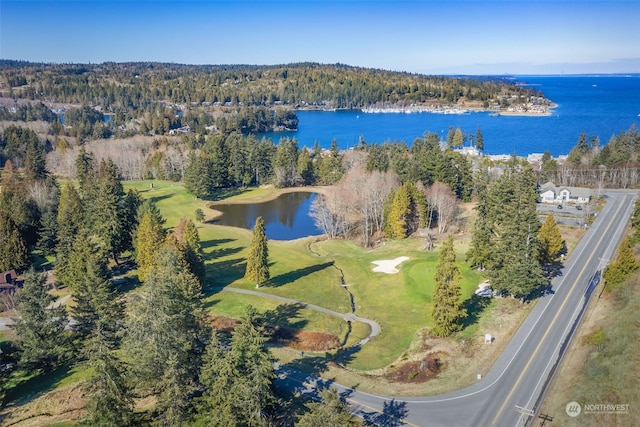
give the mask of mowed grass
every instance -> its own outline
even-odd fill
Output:
[[[432,305],[431,301],[438,250],[423,251],[424,243],[421,239],[406,239],[390,242],[374,250],[366,250],[349,241],[317,241],[314,237],[290,241],[269,241],[271,279],[256,290],[318,305],[342,313],[351,312],[349,294],[341,285],[341,271],[349,290],[354,295],[357,315],[377,321],[382,327],[382,333],[353,355],[349,364],[353,369],[366,370],[381,368],[391,363],[409,347],[418,330],[432,325],[431,313]],[[255,284],[243,279],[252,231],[221,226],[206,222],[198,225],[205,256],[207,275],[205,289],[207,310],[213,314],[237,318],[241,316],[245,306],[250,303],[263,312],[275,312],[282,303],[264,298],[235,294],[214,289],[227,286],[255,290]],[[155,181],[152,190],[149,181],[125,183],[125,188],[137,188],[143,197],[153,199],[167,221],[166,226],[172,228],[182,216],[195,219],[195,209],[202,208],[207,218],[213,211],[207,207],[208,202],[194,199],[180,184]],[[306,309],[296,310],[294,318],[278,320],[309,330],[322,330],[344,338],[345,324],[341,319]],[[458,255],[462,276],[462,298],[466,299],[473,293],[482,277],[462,263]],[[400,273],[391,275],[373,272],[373,261],[396,258],[407,255],[410,259],[399,266]],[[267,189],[247,190],[232,198],[243,202],[270,197],[275,190]],[[363,325],[357,325],[352,340],[361,335]]]
[[[433,291],[435,269],[437,261],[438,249],[431,251],[422,250],[424,243],[421,239],[406,239],[389,242],[377,250],[365,250],[348,241],[329,241],[319,242],[312,246],[314,250],[336,260],[336,265],[344,271],[346,282],[354,295],[357,309],[355,314],[378,321],[382,328],[382,333],[355,354],[350,366],[355,369],[367,370],[381,368],[391,363],[409,347],[419,329],[432,326],[431,312],[432,308],[431,296]],[[462,275],[461,285],[463,299],[472,294],[481,280],[480,275],[459,263]],[[399,265],[397,274],[387,274],[373,271],[372,261],[394,259],[401,256],[408,256],[408,260]]]

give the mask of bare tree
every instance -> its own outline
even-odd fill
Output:
[[[450,224],[454,221],[458,214],[459,210],[459,203],[455,195],[451,189],[447,184],[440,182],[436,182],[426,190],[426,194],[428,206],[437,213],[437,219],[438,233],[442,233],[446,232]]]
[[[344,209],[339,206],[339,199],[336,192],[333,188],[322,195],[318,195],[313,202],[310,209],[310,215],[313,219],[316,226],[323,231],[329,239],[335,239],[340,233],[345,222],[344,217],[340,214],[344,214]]]
[[[363,245],[367,248],[371,243],[371,236],[375,233],[383,230],[384,208],[389,193],[400,184],[397,175],[392,172],[367,172],[363,164],[357,164],[349,170],[338,184],[336,189],[341,201],[340,206],[345,212],[341,215],[353,224],[353,228],[359,229]]]

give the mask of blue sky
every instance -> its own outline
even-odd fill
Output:
[[[195,64],[278,64],[306,61],[345,64],[430,74],[531,74],[640,72],[640,0],[614,1],[403,1],[313,1],[204,1],[0,1],[0,58],[52,62],[156,61]]]

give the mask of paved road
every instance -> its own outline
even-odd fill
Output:
[[[336,384],[332,385],[344,393],[359,414],[381,426],[403,425],[437,427],[516,426],[527,417],[516,411],[516,406],[534,411],[550,372],[568,344],[576,320],[585,306],[587,290],[596,282],[592,280],[612,256],[622,237],[633,207],[636,191],[609,191],[607,204],[566,262],[561,275],[551,282],[551,292],[539,300],[487,375],[476,383],[464,389],[444,395],[418,398],[409,398],[373,395],[344,388]],[[303,393],[312,393],[318,379],[283,366],[279,370],[280,383]],[[559,425],[564,414],[555,414]]]

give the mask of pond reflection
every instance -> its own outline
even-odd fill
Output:
[[[217,204],[213,207],[223,213],[216,221],[217,224],[248,229],[253,229],[257,217],[262,216],[265,222],[265,228],[268,239],[281,240],[290,240],[309,236],[322,234],[309,215],[309,211],[311,204],[316,197],[316,193],[306,192],[284,193],[272,201],[252,204]]]

